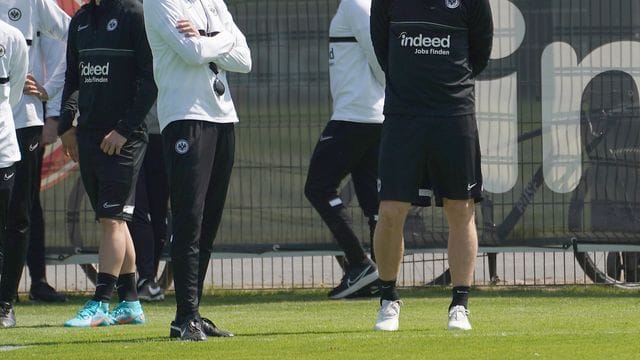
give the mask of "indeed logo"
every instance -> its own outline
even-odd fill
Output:
[[[79,65],[80,69],[80,75],[85,77],[84,83],[103,82],[108,82],[108,79],[110,63],[108,62],[104,65],[92,65],[90,62],[88,63],[81,62]]]
[[[82,61],[80,64],[81,72],[81,76],[90,76],[97,75],[95,76],[105,75],[109,75],[109,69],[110,63],[108,62],[104,65],[93,65],[90,63],[84,64]]]
[[[429,37],[422,34],[412,37],[413,36],[408,36],[406,32],[402,32],[399,37],[401,47],[416,47],[415,54],[440,55],[449,55],[451,51],[447,50],[451,47],[451,36],[449,35],[445,37]]]

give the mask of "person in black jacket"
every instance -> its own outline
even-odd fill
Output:
[[[453,299],[449,308],[449,329],[470,330],[467,303],[477,252],[477,236],[474,219],[474,203],[481,201],[482,181],[479,142],[475,116],[474,79],[487,65],[492,45],[493,25],[489,0],[407,0],[403,1],[373,0],[371,11],[371,34],[376,56],[385,74],[386,82],[384,117],[379,164],[379,222],[374,235],[374,245],[381,285],[381,307],[374,330],[393,331],[398,330],[400,305],[396,284],[404,248],[402,233],[405,219],[411,204],[429,205],[432,196],[438,206],[442,206],[449,226],[448,255],[453,285]]]
[[[66,322],[64,326],[79,327],[110,325],[127,323],[138,324],[145,321],[136,290],[134,246],[125,221],[130,220],[134,210],[135,184],[145,150],[147,137],[143,121],[156,98],[157,90],[153,79],[152,58],[145,32],[141,2],[134,0],[93,0],[78,11],[71,21],[67,49],[67,68],[63,93],[61,117],[58,129],[66,154],[79,163],[82,180],[103,232],[99,253],[99,270],[94,297],[78,312],[76,317]],[[119,305],[110,313],[107,307],[116,284],[119,298]],[[71,127],[76,110],[80,112],[76,127]]]

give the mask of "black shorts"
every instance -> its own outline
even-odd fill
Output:
[[[105,134],[101,132],[83,131],[78,130],[77,136],[81,177],[86,191],[98,219],[104,218],[131,221],[135,203],[135,186],[146,148],[146,143],[143,139],[133,138],[127,140],[119,155],[107,155],[99,148]]]
[[[475,203],[482,200],[482,189],[481,158],[477,125],[474,115],[436,118],[410,115],[387,115],[383,127],[380,149],[378,190],[381,200],[392,200],[406,202],[421,206],[429,206],[433,196],[438,207],[443,205],[442,199],[461,200],[474,199]]]

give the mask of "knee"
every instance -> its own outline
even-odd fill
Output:
[[[402,202],[392,201],[382,201],[379,207],[378,218],[378,222],[377,226],[381,227],[402,228],[407,214],[411,204]]]
[[[309,180],[307,180],[304,187],[304,194],[307,199],[313,204],[316,200],[318,196],[317,194],[318,192],[317,190]]]
[[[305,184],[304,191],[305,196],[312,205],[316,208],[324,203],[328,203],[330,199],[330,195],[326,195],[327,191],[323,187],[316,183],[307,180]]]
[[[469,224],[474,224],[475,208],[473,200],[456,200],[444,199],[444,208],[448,222],[451,226]]]

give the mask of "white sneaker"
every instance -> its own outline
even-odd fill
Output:
[[[469,312],[464,306],[458,305],[453,307],[449,310],[448,317],[448,330],[471,330],[472,328],[468,318]]]
[[[376,323],[373,330],[380,331],[394,331],[398,330],[399,326],[400,301],[393,301],[383,300],[381,305]]]

